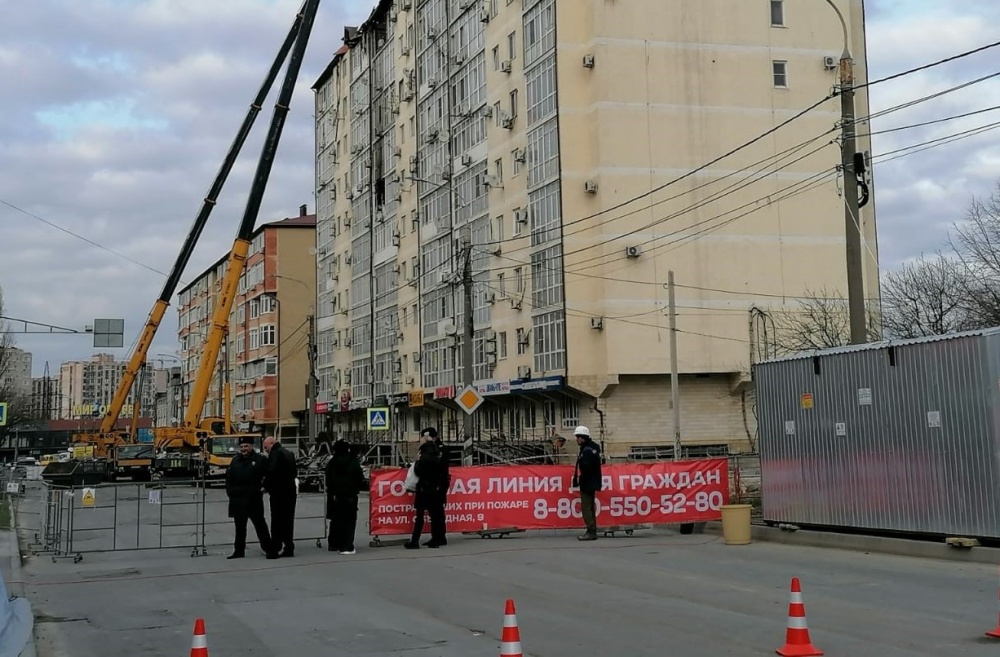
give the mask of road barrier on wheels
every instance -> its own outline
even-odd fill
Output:
[[[54,561],[63,558],[79,562],[88,553],[136,550],[188,549],[192,557],[209,555],[208,548],[231,544],[233,540],[233,522],[228,517],[228,501],[224,491],[209,489],[205,481],[176,481],[108,483],[85,487],[61,487],[45,483],[42,490],[38,530],[29,548],[34,555],[49,554]],[[296,507],[296,541],[315,541],[318,548],[325,537],[325,495],[299,495]]]
[[[549,465],[481,466],[451,468],[452,483],[448,493],[446,516],[448,531],[500,535],[536,529],[575,529],[583,526],[578,488],[572,486],[574,466]],[[693,523],[721,519],[721,507],[729,500],[728,461],[722,458],[697,460],[605,465],[602,469],[603,483],[596,499],[598,528],[610,526],[625,531],[632,527],[666,524]],[[370,479],[370,530],[373,546],[381,545],[383,537],[411,533],[414,521],[413,494],[405,490],[406,469],[373,470]]]

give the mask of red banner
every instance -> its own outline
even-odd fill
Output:
[[[452,482],[447,501],[446,516],[448,531],[465,532],[494,528],[545,529],[571,529],[583,526],[578,489],[571,487],[573,466],[479,466],[451,468]],[[722,505],[729,503],[728,464],[726,459],[610,465],[602,467],[603,490],[597,494],[597,526],[688,523],[720,519]],[[372,471],[370,479],[370,533],[374,536],[411,533],[414,519],[413,495],[404,490],[405,469]]]

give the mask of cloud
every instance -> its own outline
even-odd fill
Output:
[[[5,13],[0,26],[0,88],[5,89],[0,118],[0,198],[142,263],[136,264],[83,242],[13,209],[0,205],[0,275],[8,315],[80,329],[100,317],[125,317],[128,348],[163,286],[164,275],[148,270],[168,271],[242,120],[291,25],[302,0],[153,0],[130,2],[101,0],[79,3],[39,0]],[[344,23],[356,23],[370,12],[368,2],[327,2],[321,6],[259,218],[260,223],[296,214],[299,204],[313,204],[312,84],[339,46]],[[224,254],[232,244],[280,82],[279,76],[185,273],[187,281]],[[85,358],[92,352],[90,335],[17,337],[19,344],[35,353],[36,374],[48,360],[53,371],[63,359]],[[175,351],[177,315],[171,310],[164,321],[151,352]]]

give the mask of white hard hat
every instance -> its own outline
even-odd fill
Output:
[[[574,436],[584,436],[589,438],[591,436],[589,428],[585,426],[577,426],[574,432]]]

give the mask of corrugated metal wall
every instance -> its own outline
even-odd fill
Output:
[[[924,533],[1000,538],[1000,474],[998,470],[998,422],[1000,411],[1000,333],[992,330],[958,336],[841,349],[755,365],[754,372],[758,407],[764,520],[768,521]]]

